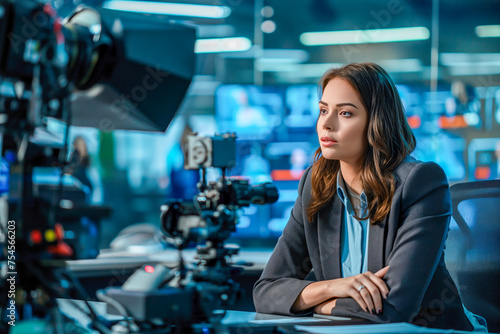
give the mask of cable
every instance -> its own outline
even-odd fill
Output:
[[[68,269],[63,272],[69,277],[73,284],[76,290],[89,310],[90,314],[85,313],[88,315],[92,323],[100,333],[111,333],[107,327],[100,327],[105,326],[91,305],[88,300],[89,298],[83,287],[76,277]]]
[[[128,313],[126,309],[116,300],[106,295],[102,292],[102,291],[98,290],[96,292],[96,296],[98,300],[105,302],[111,305],[124,317],[128,328],[130,332],[131,330],[131,324],[133,324],[133,322],[132,318]]]
[[[55,334],[64,334],[64,330],[62,320],[62,316],[61,314],[55,305],[54,305],[50,311],[51,318],[53,323],[53,327],[55,332]]]
[[[95,327],[98,332],[104,334],[109,334],[111,333],[108,328],[106,328],[104,324],[102,324],[95,312],[88,301],[88,297],[85,292],[83,288],[77,279],[73,277],[71,273],[65,269],[60,270],[62,271],[54,271],[54,277],[60,279],[60,275],[66,274],[70,279],[75,287],[78,293],[82,296],[83,300],[86,304],[90,311],[92,323]],[[43,284],[49,291],[49,295],[58,295],[61,297],[70,297],[67,295],[61,296],[60,292],[57,287],[53,287],[50,280],[45,279],[44,275],[40,272],[36,266],[29,266],[32,273],[38,278],[39,282]],[[56,321],[56,319],[53,320]]]
[[[169,267],[170,271],[168,274],[161,283],[158,287],[158,288],[162,288],[163,287],[175,278],[175,269],[177,268],[173,267],[175,268],[170,268]]]

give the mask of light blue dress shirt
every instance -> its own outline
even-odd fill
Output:
[[[342,277],[350,277],[367,271],[368,247],[369,225],[369,219],[359,221],[354,217],[355,213],[347,192],[347,187],[340,172],[337,175],[337,193],[344,204],[345,211],[343,217],[342,225],[341,244]],[[367,216],[368,210],[368,203],[364,190],[360,196],[360,206],[359,210],[361,218]]]

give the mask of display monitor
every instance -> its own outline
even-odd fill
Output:
[[[424,161],[432,161],[438,163],[442,168],[450,181],[456,181],[463,180],[466,176],[465,152],[466,146],[465,139],[456,135],[453,135],[445,131],[441,131],[434,134],[416,135],[417,144],[415,149],[412,154],[416,159]]]
[[[266,140],[271,139],[274,130],[281,124],[283,115],[283,87],[277,87],[246,85],[222,85],[217,90],[215,94],[215,115],[218,131],[222,133],[227,132],[236,132],[239,139],[250,140]]]

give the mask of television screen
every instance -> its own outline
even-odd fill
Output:
[[[406,85],[396,85],[399,94],[403,104],[407,117],[408,122],[410,126],[413,130],[420,129],[422,124],[423,112],[421,97],[421,94],[413,87]]]
[[[298,194],[297,190],[299,182],[304,170],[311,165],[315,151],[319,146],[316,130],[316,122],[319,111],[318,105],[319,95],[318,85],[295,85],[284,87],[269,87],[234,85],[222,85],[216,93],[216,105],[215,116],[219,132],[229,129],[237,133],[237,166],[228,174],[248,179],[254,184],[270,181],[277,187],[280,195],[276,203],[270,205],[245,207],[234,237],[240,240],[256,238],[276,240],[280,235],[287,222]],[[454,98],[449,85],[438,87],[438,92],[432,97],[425,86],[397,85],[409,122],[417,139],[417,145],[413,155],[419,160],[436,162],[443,168],[450,182],[467,180],[467,144],[463,133],[452,133],[439,124],[439,117],[452,117],[458,115],[471,120],[460,111],[450,109],[450,99]],[[488,150],[482,149],[474,158],[477,163],[476,178],[492,177],[498,173],[498,158],[493,154],[494,150],[489,145]],[[248,111],[244,109],[250,106],[254,109]]]
[[[252,238],[278,238],[284,226],[288,220],[290,212],[297,197],[297,192],[299,181],[304,171],[312,161],[312,155],[316,145],[308,142],[273,142],[265,145],[259,141],[254,141],[237,141],[237,167],[230,171],[230,175],[248,179],[252,185],[270,181],[276,186],[279,192],[279,199],[275,204],[261,206],[255,205],[243,209],[242,216],[234,237],[239,239]]]
[[[459,89],[455,83],[451,85],[443,85],[439,86],[436,92],[423,91],[423,104],[426,114],[430,116],[431,121],[437,120],[437,126],[442,129],[451,129],[473,127],[481,128],[482,122],[479,111],[481,107],[479,99],[477,97],[474,89],[470,87]]]
[[[500,137],[494,138],[475,138],[471,140],[468,149],[468,171],[470,180],[483,180],[500,178]]]
[[[495,103],[493,109],[494,107],[494,118],[496,122],[496,123],[500,125],[500,88],[497,88],[495,94]]]
[[[418,160],[435,162],[441,166],[450,181],[456,181],[464,179],[466,176],[465,152],[466,144],[464,138],[442,131],[435,134],[416,135],[417,145],[412,155]]]
[[[239,139],[250,140],[259,140],[270,139],[274,129],[281,124],[283,113],[283,87],[277,87],[259,86],[245,85],[222,85],[217,90],[215,94],[215,115],[218,131],[222,133],[227,132],[236,132]]]
[[[285,102],[286,100],[286,108],[285,125],[290,128],[304,128],[302,127],[314,128],[319,112],[318,104],[319,98],[318,86],[314,85],[306,85],[302,86],[291,86],[286,89]]]
[[[0,195],[7,193],[8,193],[9,189],[9,165],[7,161],[4,157],[1,157],[0,162]]]

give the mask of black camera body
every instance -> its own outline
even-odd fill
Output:
[[[109,34],[103,30],[100,14],[95,10],[85,7],[81,7],[70,16],[63,20],[58,17],[55,10],[47,4],[34,0],[17,1],[13,0],[0,0],[0,34],[0,75],[9,78],[13,78],[24,83],[27,89],[34,89],[39,104],[46,106],[51,100],[64,98],[77,89],[81,90],[89,88],[102,79],[108,76],[117,60],[115,43]],[[45,109],[45,115],[57,118],[62,117],[62,107]]]
[[[232,179],[225,179],[207,184],[202,191],[196,195],[192,202],[172,200],[165,203],[161,208],[162,212],[161,217],[162,227],[167,236],[178,239],[177,244],[186,244],[190,242],[198,242],[207,240],[214,241],[225,240],[235,231],[239,216],[239,208],[247,207],[251,204],[264,204],[276,202],[278,194],[275,187],[269,182],[254,186],[250,184],[248,180]]]
[[[162,228],[168,237],[176,238],[176,245],[185,245],[190,242],[199,242],[209,241],[218,243],[228,238],[232,232],[236,231],[240,208],[255,204],[274,203],[278,198],[277,189],[269,182],[254,186],[250,185],[249,180],[226,178],[225,170],[235,166],[236,135],[232,132],[212,137],[204,137],[193,135],[187,137],[184,153],[185,161],[184,165],[185,169],[201,169],[203,173],[202,179],[198,186],[200,191],[190,202],[184,201],[170,200],[161,207],[162,212],[161,216]],[[222,169],[223,175],[218,181],[206,182],[205,170],[209,167],[217,167]]]
[[[53,30],[55,19],[49,11],[45,10],[42,3],[35,1],[26,1],[0,0],[0,6],[2,13],[0,20],[0,75],[5,76],[18,78],[27,82],[30,82],[33,76],[33,66],[40,61],[42,56],[42,50],[47,50],[55,45],[55,41],[56,37]],[[53,48],[50,52],[54,52]]]

